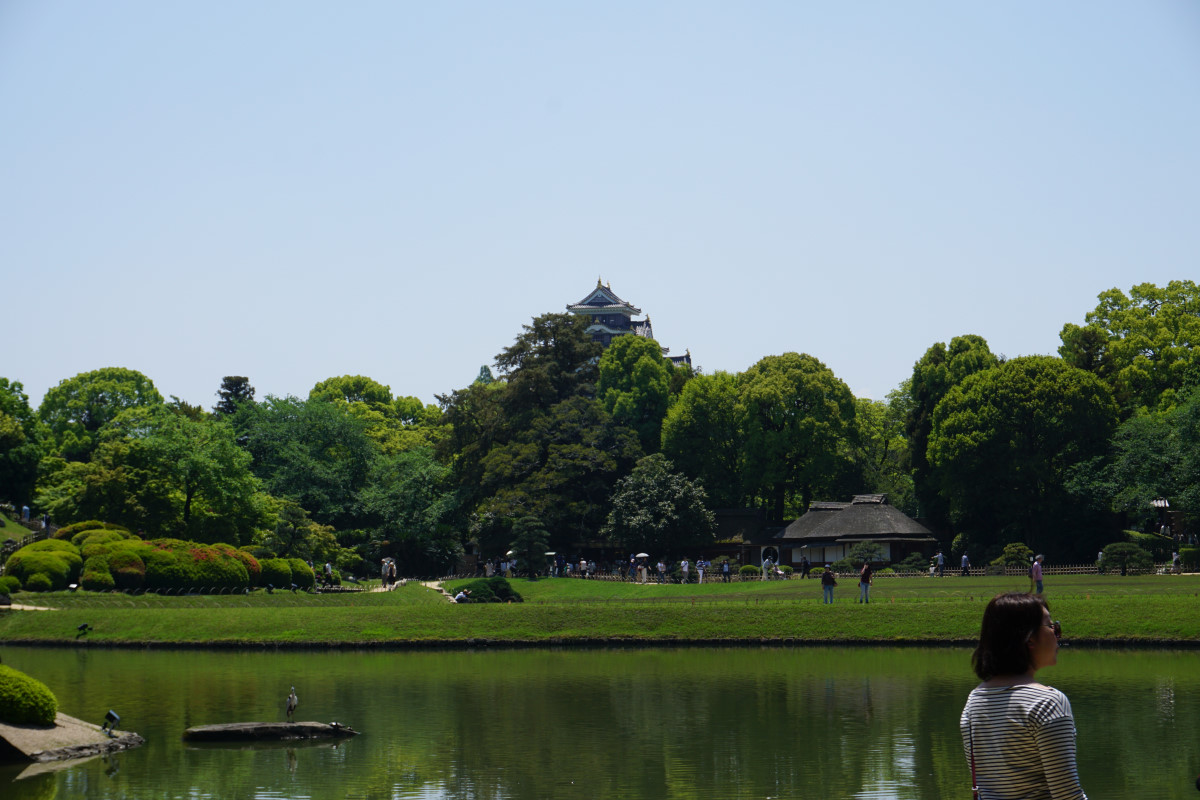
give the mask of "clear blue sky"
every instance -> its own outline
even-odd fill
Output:
[[[0,375],[23,382],[35,406],[49,386],[83,371],[115,365],[143,371],[163,393],[211,408],[222,375],[247,375],[259,394],[306,396],[317,380],[361,373],[426,401],[467,384],[533,317],[580,300],[600,278],[651,317],[659,341],[707,371],[742,371],[764,356],[795,350],[819,357],[860,396],[883,399],[931,344],[975,332],[1006,356],[1055,352],[1063,323],[1081,322],[1103,289],[1199,277],[1200,213],[1200,4],[1190,0],[1039,2],[443,2],[0,2],[0,284],[5,302]]]

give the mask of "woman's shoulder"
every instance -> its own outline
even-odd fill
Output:
[[[1071,708],[1069,700],[1063,692],[1053,687],[1033,681],[1028,681],[997,685],[988,685],[993,682],[986,682],[976,687],[970,694],[967,704],[1001,702],[1008,706],[1019,706],[1032,716],[1044,721],[1061,716],[1071,716]]]

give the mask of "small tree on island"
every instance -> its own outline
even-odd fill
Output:
[[[529,515],[519,518],[512,526],[514,537],[510,547],[522,565],[527,568],[529,581],[536,580],[538,575],[538,566],[543,562],[548,546],[548,535],[542,522],[536,517]]]

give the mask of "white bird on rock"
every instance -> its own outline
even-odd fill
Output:
[[[298,703],[298,698],[295,691],[295,687],[291,686],[291,691],[286,701],[286,715],[289,722],[294,722],[294,713]]]

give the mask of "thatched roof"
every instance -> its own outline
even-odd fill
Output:
[[[852,542],[866,540],[911,541],[936,541],[929,530],[887,503],[885,495],[857,495],[851,503],[817,502],[810,504],[808,511],[777,535],[776,539],[796,541],[802,544],[821,542]]]

